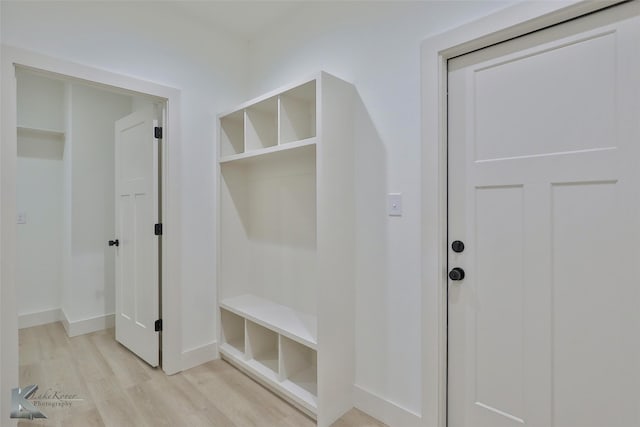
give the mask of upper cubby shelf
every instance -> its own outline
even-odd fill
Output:
[[[283,145],[278,145],[251,151],[243,153],[226,156],[219,159],[220,164],[237,164],[250,162],[258,159],[270,157],[295,151],[301,151],[306,149],[306,147],[315,147],[316,141],[315,137],[303,140],[294,142]]]
[[[297,85],[292,86],[247,103],[230,113],[219,116],[220,133],[219,162],[226,163],[309,145],[315,144],[317,115],[317,91],[316,78]]]

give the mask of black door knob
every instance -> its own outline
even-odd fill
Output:
[[[449,278],[454,281],[459,281],[464,279],[465,275],[465,273],[463,269],[458,267],[454,267],[449,273]]]
[[[115,240],[109,240],[108,243],[109,246],[117,246],[115,247],[119,246],[119,240],[117,239]]]
[[[459,253],[463,252],[465,247],[465,246],[463,242],[459,240],[456,240],[452,242],[451,247],[454,252]]]

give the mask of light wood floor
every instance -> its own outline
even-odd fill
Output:
[[[55,393],[77,394],[83,401],[73,401],[70,407],[57,408],[41,407],[47,420],[19,421],[19,426],[40,425],[62,427],[76,427],[108,426],[119,427],[164,426],[269,427],[300,427],[315,426],[315,422],[222,360],[213,361],[172,376],[165,375],[161,370],[151,368],[114,340],[114,329],[68,338],[60,322],[19,330],[20,356],[20,385],[38,384],[39,388],[36,394],[48,392]],[[359,411],[352,410],[335,423],[333,427],[380,427],[385,425]]]

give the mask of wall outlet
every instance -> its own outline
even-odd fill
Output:
[[[26,212],[18,212],[17,217],[17,224],[26,224],[27,222],[27,216]]]
[[[388,204],[387,208],[389,216],[402,216],[402,193],[388,193]]]

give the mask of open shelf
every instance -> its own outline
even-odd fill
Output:
[[[244,153],[244,111],[237,111],[220,119],[220,155],[221,157]]]
[[[244,354],[245,350],[245,322],[243,318],[227,310],[221,309],[221,325],[222,339],[223,343],[235,350],[240,354]]]
[[[278,102],[276,97],[272,97],[249,107],[245,110],[245,142],[246,152],[263,149],[277,145],[278,139],[277,118]]]
[[[295,151],[302,148],[316,145],[316,138],[312,138],[281,146],[273,146],[244,153],[232,155],[228,155],[220,158],[219,163],[223,164],[232,163],[248,163],[252,161],[257,161],[261,159],[280,154],[277,153],[284,153]]]
[[[273,372],[277,373],[279,369],[278,346],[278,334],[275,332],[251,321],[247,321],[246,325],[247,337],[247,343],[246,354],[248,359],[256,362]]]
[[[243,295],[222,300],[220,304],[221,308],[228,310],[265,327],[271,329],[284,336],[290,339],[315,350],[317,345],[317,322],[316,317],[296,311],[291,308],[278,304],[266,299],[253,295]]]
[[[285,144],[306,139],[316,136],[316,82],[314,80],[290,90],[280,95],[279,109],[279,122],[280,144]]]
[[[281,380],[290,383],[287,386],[293,389],[299,388],[309,393],[314,396],[317,396],[317,352],[310,348],[280,335],[280,367],[279,371]]]

